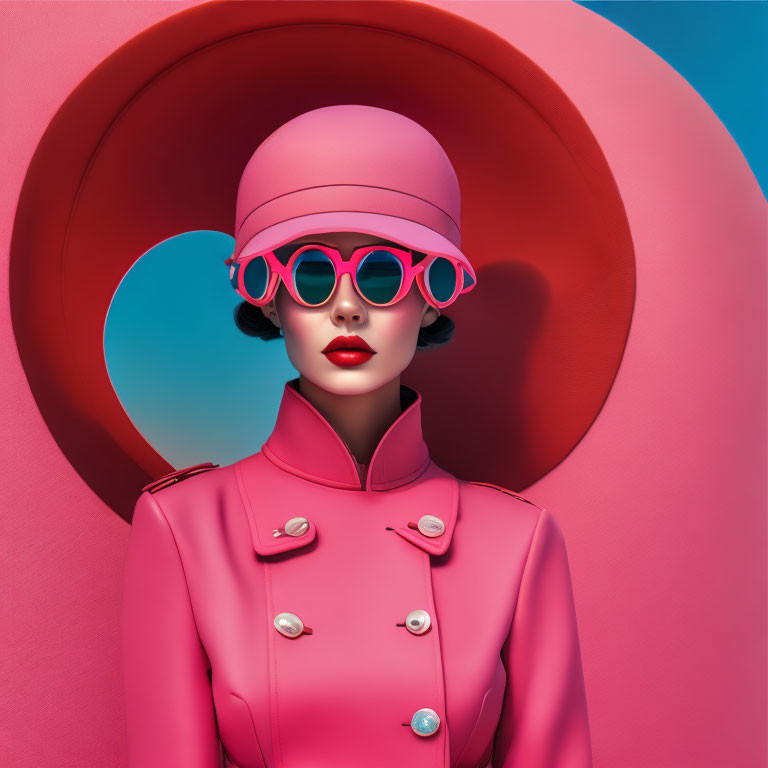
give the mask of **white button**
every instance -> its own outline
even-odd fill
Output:
[[[309,522],[307,518],[303,516],[299,516],[288,519],[283,527],[273,530],[273,536],[276,537],[287,535],[296,537],[305,534],[309,529]]]
[[[424,535],[430,537],[436,537],[442,535],[445,530],[445,525],[441,518],[429,514],[421,517],[418,522],[418,530]]]
[[[440,719],[437,713],[432,708],[421,708],[413,716],[411,722],[411,728],[417,735],[425,737],[430,736],[437,732],[440,726]]]
[[[422,609],[417,609],[410,612],[407,616],[405,622],[406,628],[412,633],[418,635],[425,633],[430,628],[431,622],[431,618],[428,612]]]
[[[281,612],[275,616],[273,623],[276,629],[283,635],[290,638],[296,637],[303,633],[305,629],[303,622],[296,614],[289,612]]]

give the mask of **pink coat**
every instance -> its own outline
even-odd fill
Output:
[[[258,454],[144,493],[137,500],[125,572],[122,635],[130,768],[215,768],[221,765],[254,768],[585,768],[592,766],[589,725],[571,580],[563,535],[552,513],[503,488],[458,480],[431,461],[421,430],[421,396],[410,387],[401,387],[404,410],[382,438],[361,481],[355,457],[324,417],[296,390],[297,379],[287,381],[274,430]]]

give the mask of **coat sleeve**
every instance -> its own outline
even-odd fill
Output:
[[[200,642],[193,615],[185,576],[174,536],[164,513],[151,493],[144,491],[136,502],[124,570],[121,614],[122,669],[126,711],[128,766],[132,768],[220,768],[220,748],[214,713],[208,659]]]
[[[500,721],[494,739],[492,768],[592,768],[591,739],[572,585],[564,537],[556,519],[545,509],[541,509],[535,529],[524,569],[511,627],[500,654],[507,673],[507,683]]]

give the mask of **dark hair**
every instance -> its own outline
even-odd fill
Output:
[[[282,333],[279,327],[276,325],[264,315],[260,307],[253,305],[246,301],[243,301],[234,308],[234,320],[239,330],[249,336],[260,338],[265,341],[282,337]]]
[[[283,337],[281,330],[264,315],[260,308],[244,300],[234,309],[234,317],[235,323],[240,330],[247,335],[259,338],[266,341]],[[417,341],[417,350],[423,350],[445,346],[452,341],[455,330],[455,323],[448,317],[441,313],[436,320],[428,326],[420,329]],[[285,267],[290,257],[300,244],[289,243],[274,250],[276,257]],[[418,251],[412,250],[414,264],[418,263],[425,258],[426,254]]]

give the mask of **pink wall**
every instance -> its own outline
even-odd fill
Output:
[[[597,768],[647,766],[757,768],[765,764],[766,454],[765,297],[766,203],[749,168],[726,129],[686,81],[631,36],[586,9],[568,2],[432,3],[496,31],[532,59],[560,84],[588,121],[614,172],[632,229],[637,261],[637,296],[626,351],[615,384],[590,431],[565,460],[525,494],[555,512],[566,534],[576,596]],[[121,568],[129,527],[91,492],[67,462],[40,417],[19,361],[8,312],[7,263],[15,208],[26,169],[43,131],[64,99],[102,58],[150,25],[197,2],[1,3],[0,20],[4,32],[0,86],[6,119],[0,125],[7,152],[0,213],[3,296],[1,401],[6,424],[0,444],[4,480],[0,489],[3,603],[0,639],[4,709],[0,737],[2,765],[117,766],[124,764],[117,625]]]
[[[765,765],[766,447],[766,202],[736,143],[699,95],[661,59],[621,29],[576,5],[556,3],[456,3],[445,6],[493,29],[536,61],[569,94],[600,142],[622,194],[635,241],[637,284],[635,311],[622,366],[603,409],[587,435],[561,464],[526,492],[559,515],[568,542],[582,643],[597,766],[634,766],[758,768]]]
[[[4,172],[0,195],[0,273],[2,301],[0,331],[0,405],[3,415],[0,455],[3,479],[0,488],[0,572],[2,615],[0,622],[0,688],[2,695],[0,726],[0,764],[12,768],[28,764],[55,768],[124,765],[123,711],[119,664],[118,625],[120,579],[129,526],[100,501],[74,472],[41,419],[20,364],[9,317],[8,294],[8,257],[16,205],[26,170],[44,130],[65,98],[104,57],[146,27],[194,3],[135,2],[25,2],[0,4],[0,102]]]

